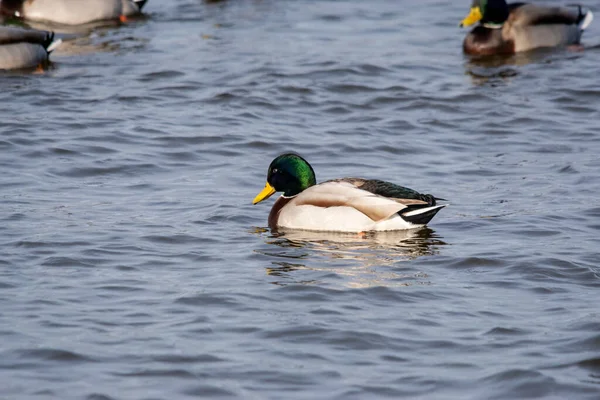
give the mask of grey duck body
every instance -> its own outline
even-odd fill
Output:
[[[48,54],[52,51],[52,47],[54,35],[52,32],[35,30],[13,27],[0,26],[0,69],[6,70],[24,68],[33,68],[48,61]]]

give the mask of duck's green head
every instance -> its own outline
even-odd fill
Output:
[[[509,14],[509,9],[505,0],[473,0],[469,15],[465,18],[464,18],[460,24],[461,27],[468,26],[480,21],[483,24],[502,25],[508,18]]]
[[[308,162],[298,155],[291,153],[287,153],[279,156],[272,161],[268,169],[267,182],[264,189],[254,198],[253,204],[256,204],[266,199],[276,192],[282,192],[287,197],[296,195],[311,186],[316,185],[316,180],[314,171]]]

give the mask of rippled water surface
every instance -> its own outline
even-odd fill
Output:
[[[597,398],[600,391],[600,156],[599,23],[585,34],[586,51],[542,51],[502,60],[469,60],[461,54],[462,31],[456,25],[468,10],[468,1],[245,1],[150,0],[145,18],[125,25],[69,29],[54,27],[65,41],[46,73],[0,73],[0,245],[0,399],[183,399],[187,398],[304,399],[414,398],[431,399]],[[266,221],[272,199],[252,207],[251,200],[263,187],[268,164],[279,152],[298,151],[313,164],[319,181],[347,175],[386,179],[450,200],[451,206],[442,210],[425,230],[375,235],[332,235],[302,232],[270,232]]]

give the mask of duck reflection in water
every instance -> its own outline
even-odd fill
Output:
[[[437,255],[440,246],[447,244],[431,229],[426,227],[419,229],[390,232],[368,232],[359,234],[278,229],[273,231],[263,228],[255,228],[254,233],[265,237],[265,245],[255,251],[272,259],[266,269],[267,275],[279,278],[271,283],[280,285],[293,284],[324,284],[323,274],[335,274],[344,280],[344,286],[357,287],[386,286],[404,286],[414,284],[428,284],[427,275],[421,271],[411,268],[409,264],[398,264],[425,256]]]
[[[577,59],[582,56],[581,52],[577,50],[567,49],[558,50],[551,48],[541,48],[525,52],[507,55],[477,56],[465,56],[467,59],[465,63],[465,73],[471,77],[474,84],[481,85],[508,82],[520,74],[519,67],[523,67],[532,64],[536,64],[545,65],[564,60]]]

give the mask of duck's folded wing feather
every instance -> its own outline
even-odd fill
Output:
[[[519,27],[536,25],[557,24],[563,24],[567,25],[576,24],[579,19],[579,15],[567,8],[563,7],[555,7],[541,6],[533,4],[524,4],[511,12],[508,22],[515,27]]]
[[[296,206],[308,205],[325,208],[332,207],[351,207],[361,212],[374,221],[380,221],[386,219],[402,210],[407,208],[407,206],[397,201],[380,196],[358,188],[349,182],[339,181],[332,181],[310,187],[299,194],[290,204]]]
[[[0,43],[1,45],[27,42],[28,43],[46,45],[51,38],[51,34],[46,31],[41,31],[26,29],[15,27],[8,27],[2,26],[0,29]]]
[[[426,206],[430,204],[425,201],[412,199],[398,198],[390,198],[390,200],[392,200],[404,205],[409,206]]]
[[[408,200],[412,199],[435,203],[435,199],[429,195],[424,195],[412,189],[395,184],[390,182],[374,179],[350,178],[344,178],[328,182],[349,182],[358,188],[383,197]]]

